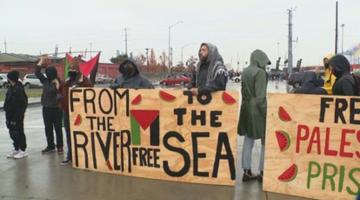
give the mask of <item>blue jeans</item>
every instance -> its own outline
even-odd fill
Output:
[[[242,157],[242,168],[246,170],[250,170],[251,169],[252,159],[252,152],[255,140],[245,135],[243,146]],[[263,144],[261,145],[260,158],[259,167],[259,171],[263,171],[264,167],[264,151],[265,149]]]

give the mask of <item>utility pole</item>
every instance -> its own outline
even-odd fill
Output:
[[[336,16],[335,31],[335,56],[338,52],[338,1],[336,1]]]
[[[89,43],[90,47],[90,58],[92,58],[92,42]]]
[[[149,48],[147,48],[145,49],[146,53],[146,57],[147,67],[149,67],[149,61],[148,54]]]
[[[57,57],[58,55],[58,44],[56,44],[55,48],[54,57]]]
[[[288,75],[290,76],[293,72],[293,51],[292,47],[293,41],[293,34],[292,30],[293,26],[292,22],[293,14],[294,9],[290,8],[292,9],[288,9],[288,18],[289,22],[288,27]]]
[[[7,53],[7,41],[5,39],[4,42],[5,53]]]
[[[127,28],[124,29],[125,33],[125,54],[128,55],[128,51],[127,42],[128,42],[127,35]]]
[[[341,25],[342,29],[342,48],[341,46],[342,50],[342,54],[344,54],[344,30],[345,24],[343,24]]]

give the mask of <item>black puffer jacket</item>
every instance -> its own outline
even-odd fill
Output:
[[[17,122],[23,120],[26,108],[27,108],[28,102],[28,98],[24,90],[22,83],[18,82],[14,85],[10,85],[10,86],[7,91],[6,96],[4,103],[4,110],[6,114],[6,121],[9,122]]]
[[[342,55],[337,55],[330,59],[329,64],[332,68],[333,69],[333,73],[336,77],[337,78],[334,85],[332,90],[334,95],[351,96],[357,95],[356,94],[356,89],[355,81],[352,75],[350,74],[351,68],[349,61]]]

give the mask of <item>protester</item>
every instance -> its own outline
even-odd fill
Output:
[[[325,82],[321,79],[319,79],[315,72],[307,71],[308,72],[304,72],[301,82],[301,87],[295,89],[294,93],[301,94],[313,94],[326,95],[327,93],[327,91],[323,88],[322,87],[324,83]]]
[[[144,89],[153,89],[154,87],[150,81],[146,78],[141,75],[139,70],[138,67],[135,62],[130,59],[126,59],[125,61],[121,63],[119,67],[119,71],[122,75],[117,78],[116,77],[115,83],[110,86],[110,87],[114,89],[119,88],[123,88]]]
[[[242,155],[242,167],[244,171],[242,181],[246,182],[257,178],[259,182],[262,182],[264,163],[264,153],[265,135],[266,115],[267,103],[266,94],[268,78],[265,70],[267,65],[270,65],[271,63],[267,55],[262,50],[255,50],[251,55],[249,66],[243,70],[241,87],[242,101],[240,113],[240,120],[238,126],[238,134],[245,137],[244,139]],[[253,175],[251,170],[252,150],[256,139],[261,139],[261,151],[259,167],[260,174],[257,176]]]
[[[9,83],[9,87],[6,93],[6,97],[4,103],[4,109],[6,117],[6,125],[9,130],[10,137],[13,141],[14,150],[6,158],[12,158],[19,159],[23,158],[27,156],[26,150],[27,146],[26,141],[26,137],[24,131],[24,119],[25,113],[28,103],[28,98],[24,90],[22,83],[18,81],[19,79],[19,71],[12,71],[7,74],[7,76]]]
[[[330,59],[329,64],[332,69],[332,73],[336,78],[336,80],[332,89],[332,93],[335,95],[352,96],[353,96],[357,94],[356,87],[356,83],[354,77],[350,74],[351,68],[351,66],[349,62],[345,56],[341,55],[337,55]]]
[[[334,55],[330,53],[329,54],[325,56],[323,60],[324,68],[324,87],[323,87],[327,92],[327,93],[331,95],[332,93],[332,89],[334,84],[336,80],[336,77],[332,74],[332,70],[329,64],[329,61]]]
[[[191,88],[197,88],[196,92],[201,93],[206,93],[218,91],[226,89],[226,85],[228,78],[228,73],[226,68],[224,64],[222,56],[220,55],[216,46],[212,44],[208,43],[204,43],[200,45],[199,56],[200,61],[194,74],[192,79]]]
[[[68,151],[67,152],[66,157],[61,163],[61,165],[66,165],[71,163],[72,162],[71,141],[71,137],[69,113],[69,98],[68,100],[70,88],[79,87],[93,87],[93,85],[87,77],[83,76],[79,69],[79,62],[78,58],[74,58],[73,62],[71,63],[70,68],[68,74],[68,79],[60,86],[61,100],[61,107],[64,113],[64,119],[63,117],[66,135],[67,147]]]
[[[56,146],[58,153],[63,153],[63,147],[62,124],[62,111],[59,106],[59,92],[60,82],[58,77],[56,68],[52,66],[45,66],[48,64],[44,63],[49,59],[45,56],[41,56],[40,60],[35,68],[35,74],[42,84],[43,88],[41,99],[41,103],[43,107],[42,111],[43,115],[43,119],[45,127],[45,131],[47,140],[47,147],[41,151],[44,153],[55,152],[54,136],[53,129],[55,129],[56,137]],[[41,72],[41,68],[46,68],[45,70],[46,78]]]

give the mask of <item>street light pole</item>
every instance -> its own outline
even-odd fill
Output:
[[[171,28],[172,28],[177,25],[183,23],[183,21],[179,21],[174,24],[170,25],[169,24],[168,31],[168,60],[169,68],[171,68],[172,64],[171,53],[172,55],[171,48]]]
[[[341,25],[342,29],[342,54],[344,54],[344,30],[345,24],[343,24]]]

